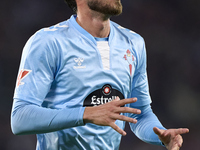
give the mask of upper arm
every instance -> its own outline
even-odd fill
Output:
[[[31,37],[26,44],[23,50],[17,81],[14,96],[14,98],[21,99],[40,105],[43,101],[51,86],[51,84],[54,78],[54,75],[56,71],[56,60],[55,53],[49,48],[51,47],[50,40],[47,38],[44,39],[44,36],[42,36],[38,33]]]
[[[143,106],[151,103],[151,100],[149,92],[149,88],[147,74],[147,64],[146,49],[145,44],[143,38],[141,38],[138,43],[138,46],[136,46],[137,50],[136,53],[137,59],[137,63],[135,71],[132,82],[131,97],[137,97],[138,101],[136,103],[130,104],[134,106],[132,107],[139,106]]]

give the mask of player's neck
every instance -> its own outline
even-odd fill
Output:
[[[87,11],[83,11],[77,12],[77,19],[76,19],[78,24],[92,35],[92,36],[97,37],[103,38],[104,37],[108,37],[110,32],[110,16],[107,16],[103,14],[89,10]]]

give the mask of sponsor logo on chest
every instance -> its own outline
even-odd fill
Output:
[[[107,103],[114,100],[117,96],[121,99],[125,99],[124,98],[123,94],[119,91],[115,89],[112,88],[111,85],[107,84],[105,85],[100,89],[97,89],[97,90],[88,95],[84,101],[83,106],[96,106]]]

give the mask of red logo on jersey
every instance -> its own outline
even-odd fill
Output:
[[[22,69],[19,73],[17,80],[17,82],[16,87],[20,87],[19,86],[24,84],[24,82],[20,82],[26,77],[27,77],[27,76],[31,71],[32,70]]]
[[[129,65],[130,75],[132,75],[132,61],[134,61],[134,57],[131,53],[129,49],[126,51],[126,53],[123,58],[127,61]]]

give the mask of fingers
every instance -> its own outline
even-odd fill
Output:
[[[162,130],[156,127],[154,127],[153,130],[159,137],[163,132]]]
[[[120,134],[124,136],[126,135],[126,132],[120,128],[114,123],[111,123],[110,126]]]
[[[173,143],[171,150],[179,150],[182,146],[183,140],[181,136],[179,135],[177,135],[173,141],[172,143]]]
[[[118,96],[115,100],[105,104],[95,107],[86,107],[83,118],[85,123],[93,123],[97,125],[105,126],[109,126],[111,127],[119,133],[124,136],[126,135],[126,132],[119,127],[115,124],[115,121],[118,120],[134,123],[137,123],[137,120],[133,118],[122,115],[119,114],[124,113],[129,113],[140,114],[141,112],[141,110],[128,107],[120,107],[126,104],[128,104],[133,103],[137,101],[137,98],[133,98],[120,100]]]
[[[174,135],[185,134],[189,132],[189,129],[185,128],[181,128],[177,129],[169,129],[168,132],[165,133],[170,133]],[[162,130],[156,127],[153,128],[154,132],[158,135],[160,135],[165,131],[163,130]]]
[[[175,136],[176,135],[181,134],[185,134],[189,132],[189,129],[185,128],[180,128],[178,129],[174,129]]]
[[[116,111],[116,113],[129,113],[140,114],[141,112],[141,110],[133,108],[127,107],[119,107]]]
[[[116,108],[114,112],[117,113],[127,113],[140,114],[141,112],[141,110],[133,108],[127,107],[121,107],[119,106],[124,106],[126,104],[133,103],[137,101],[137,98],[133,98],[120,100],[118,96],[114,101],[111,102],[116,106],[117,106],[117,110]]]
[[[119,113],[129,113],[140,114],[141,112],[141,110],[128,107],[119,107],[116,112]],[[133,98],[120,100],[118,96],[115,100],[116,102],[117,100],[117,104],[115,105],[121,106],[125,106],[123,105],[128,104],[133,103],[137,101],[137,98]]]
[[[122,115],[116,114],[115,113],[112,117],[112,119],[116,120],[127,121],[125,122],[135,123],[133,124],[137,123],[137,120],[133,118]]]
[[[189,132],[189,129],[185,128],[180,128],[178,129],[174,129],[175,139],[175,140],[177,144],[178,149],[182,146],[183,140],[182,136],[181,135],[181,134],[185,134]]]
[[[181,149],[177,146],[175,146],[170,149],[172,150],[177,150]]]
[[[118,106],[125,106],[123,105],[133,103],[137,101],[137,98],[128,98],[130,99],[125,99],[118,101],[117,105],[118,103]],[[117,97],[116,100],[119,100],[119,97]]]
[[[181,136],[182,135],[177,135],[175,139],[177,141],[178,147],[182,147],[183,139]]]
[[[166,130],[160,129],[156,127],[153,128],[153,129],[155,133],[159,136],[159,138],[166,146],[167,147],[169,148],[167,149],[174,150],[180,150],[178,149],[182,146],[183,140],[183,139],[181,135],[182,134],[188,133],[189,131],[189,129],[185,128],[174,129],[170,129]]]

